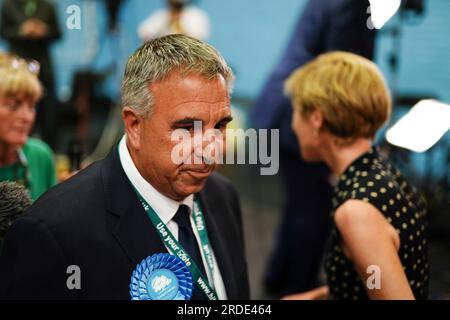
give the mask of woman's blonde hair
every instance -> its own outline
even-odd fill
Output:
[[[24,94],[36,101],[37,101],[41,98],[43,89],[38,78],[38,70],[36,70],[36,66],[33,67],[33,63],[28,62],[18,57],[8,54],[0,52],[0,96],[14,96],[18,94]]]
[[[299,112],[304,116],[308,116],[316,107],[322,112],[324,120],[323,128],[343,141],[350,142],[357,138],[373,138],[379,128],[389,119],[391,111],[391,96],[383,76],[376,65],[367,59],[352,53],[342,52],[332,52],[318,56],[315,60],[296,70],[288,79],[285,84],[285,92],[292,100],[294,110]]]

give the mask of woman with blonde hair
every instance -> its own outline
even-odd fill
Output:
[[[42,141],[28,137],[34,123],[36,112],[35,105],[42,95],[42,87],[38,79],[39,65],[36,61],[29,62],[12,55],[0,53],[0,181],[16,181],[27,189],[34,200],[56,183],[56,177],[53,159],[53,154],[49,147]]]
[[[328,285],[309,292],[285,297],[289,299],[312,299],[328,297],[338,299],[426,299],[428,292],[428,272],[426,230],[426,211],[422,199],[414,189],[390,163],[379,152],[373,145],[375,133],[389,118],[391,111],[391,97],[383,77],[375,64],[364,58],[351,53],[333,52],[321,56],[294,72],[286,82],[285,88],[292,101],[293,109],[292,127],[299,140],[303,157],[309,161],[324,161],[339,178],[335,188],[332,213],[333,225],[325,261],[325,268]]]

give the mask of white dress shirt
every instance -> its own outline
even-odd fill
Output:
[[[189,207],[191,213],[190,218],[191,226],[196,238],[198,245],[199,241],[199,235],[192,216],[192,212],[194,195],[192,194],[180,202],[171,199],[162,194],[158,191],[148,182],[141,175],[135,165],[128,150],[126,143],[126,134],[119,143],[119,158],[126,175],[132,184],[141,195],[152,208],[178,241],[178,224],[173,219],[180,205],[183,204]],[[199,247],[202,257],[203,263],[208,274],[208,279],[210,283],[214,283],[214,287],[220,300],[226,300],[227,297],[223,280],[213,250],[212,254],[214,265],[214,273],[211,275],[204,256],[203,252]]]

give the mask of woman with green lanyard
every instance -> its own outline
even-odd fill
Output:
[[[38,79],[39,67],[37,62],[29,62],[17,57],[0,53],[0,181],[15,181],[23,186],[29,191],[31,198],[35,200],[56,183],[56,177],[52,151],[43,141],[28,137],[34,123],[36,111],[36,102],[41,98],[43,89]]]

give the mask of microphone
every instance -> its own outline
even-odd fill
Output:
[[[11,225],[27,208],[31,206],[32,201],[27,191],[24,187],[20,185],[15,182],[8,181],[0,182],[0,240],[3,239]]]

